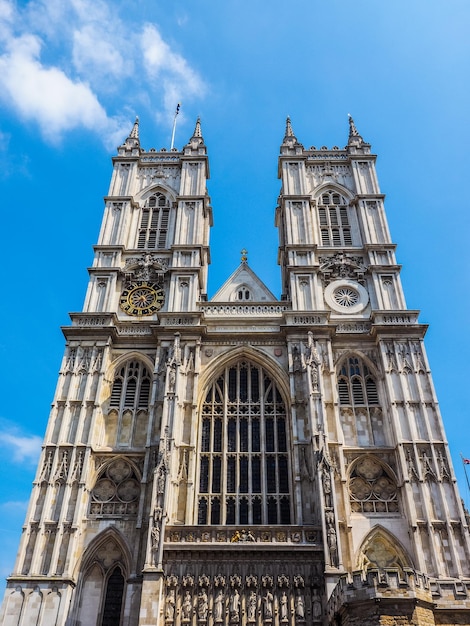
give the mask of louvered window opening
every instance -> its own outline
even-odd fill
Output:
[[[327,192],[322,194],[318,204],[318,210],[321,238],[321,245],[337,247],[344,246],[352,246],[351,231],[348,216],[346,199],[338,193]]]
[[[148,408],[150,393],[150,386],[151,380],[148,370],[138,361],[130,361],[120,369],[115,378],[112,389],[110,401],[110,407],[114,407],[122,409],[127,408],[135,409],[140,408]]]
[[[169,201],[164,195],[157,193],[149,198],[145,206],[142,210],[142,213],[138,239],[138,249],[163,249],[167,247],[167,239],[170,208]]]
[[[378,405],[379,403],[376,381],[365,364],[358,357],[349,357],[342,366],[338,380],[338,388],[339,400],[341,405],[361,406],[374,405]]]
[[[243,361],[226,369],[211,386],[202,407],[199,478],[198,524],[226,525],[245,524],[289,524],[291,519],[290,506],[289,465],[285,404],[275,383],[262,367],[249,362]]]

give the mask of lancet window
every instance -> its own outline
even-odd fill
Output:
[[[346,445],[359,446],[375,446],[386,445],[386,436],[382,410],[379,404],[379,397],[376,379],[363,360],[355,356],[351,356],[342,363],[338,377],[338,392],[341,420]]]
[[[141,219],[138,238],[138,249],[163,249],[167,247],[167,240],[170,210],[170,204],[168,199],[162,194],[158,192],[147,199],[146,204],[142,209]]]
[[[348,202],[343,196],[336,192],[332,191],[327,191],[322,194],[318,200],[318,214],[322,246],[352,246],[351,230],[348,215]]]
[[[203,405],[201,418],[198,517],[198,524],[290,524],[290,499],[288,442],[286,418],[286,407],[275,381],[261,366],[248,361],[242,361],[226,368],[209,388]]]

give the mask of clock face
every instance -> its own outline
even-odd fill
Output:
[[[120,298],[120,307],[126,314],[137,316],[142,316],[151,315],[159,310],[163,305],[165,297],[164,290],[154,283],[143,281],[136,281],[127,285]]]

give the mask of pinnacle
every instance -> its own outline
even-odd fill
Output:
[[[195,127],[193,135],[193,137],[202,138],[201,124],[200,117],[198,116]]]
[[[131,138],[139,139],[139,118],[137,115],[131,132],[129,136]]]
[[[349,124],[349,136],[359,136],[356,126],[352,117],[348,112]]]

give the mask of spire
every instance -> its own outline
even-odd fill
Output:
[[[303,147],[298,141],[295,135],[291,124],[291,120],[289,115],[286,120],[286,129],[281,148],[281,152],[295,150],[296,152],[303,149]]]
[[[123,144],[118,148],[118,152],[120,155],[125,154],[139,154],[141,151],[139,135],[139,119],[137,115],[133,127],[130,133]]]
[[[193,136],[191,137],[198,138],[202,138],[202,134],[201,127],[200,117],[198,116],[193,134]]]
[[[130,138],[139,139],[139,118],[137,115],[134,123],[133,128],[129,136]]]
[[[352,117],[348,112],[349,124],[349,129],[348,146],[353,146],[357,148],[360,148],[366,145],[362,137],[359,133]]]
[[[348,113],[349,123],[349,138],[354,137],[358,137],[360,136],[358,132],[352,116]]]
[[[184,151],[185,153],[195,151],[200,154],[201,149],[205,153],[206,149],[203,138],[201,128],[201,121],[199,116],[198,116],[194,130],[194,131],[187,145],[185,146]]]
[[[286,129],[284,138],[283,143],[285,143],[289,138],[293,138],[296,142],[297,141],[292,128],[290,117],[288,116],[286,120]]]

